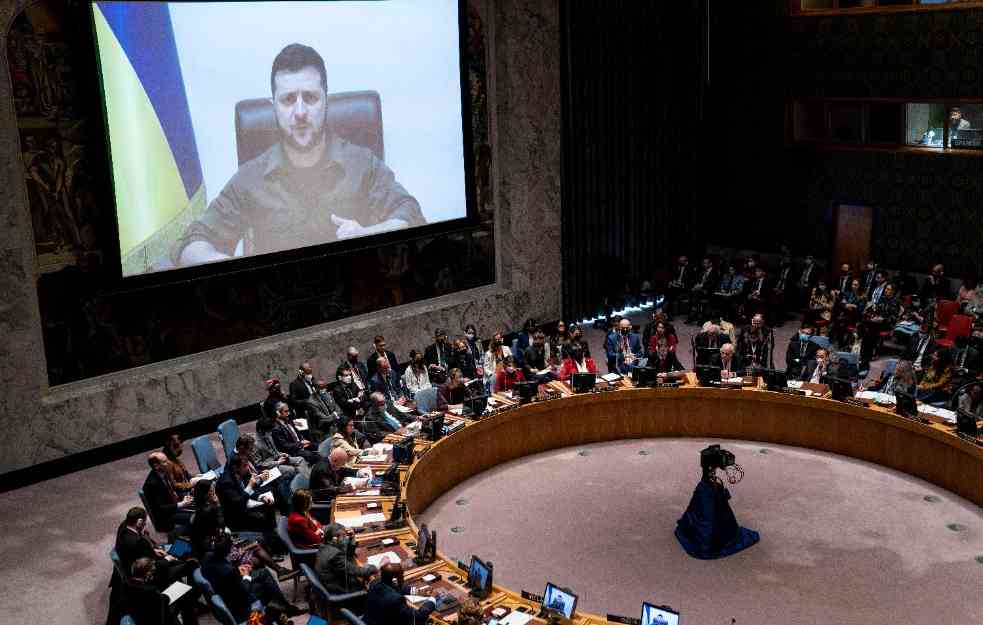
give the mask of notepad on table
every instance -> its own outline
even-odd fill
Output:
[[[381,563],[383,559],[388,558],[389,561],[393,563],[398,563],[402,561],[398,554],[392,551],[388,551],[383,553],[367,557],[367,563],[377,567],[381,567]]]
[[[192,587],[179,581],[175,581],[163,591],[163,594],[169,598],[169,603],[172,604],[179,599],[191,589]]]
[[[375,523],[382,522],[386,521],[386,515],[383,513],[371,513],[362,515],[362,519],[363,523]]]
[[[365,454],[358,459],[365,462],[386,462],[388,457],[387,454]]]
[[[599,377],[606,382],[611,383],[615,382],[623,378],[619,373],[609,373]]]

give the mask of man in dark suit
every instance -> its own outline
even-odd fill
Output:
[[[772,285],[767,275],[767,271],[760,265],[755,267],[754,272],[754,276],[747,288],[747,298],[745,304],[745,314],[750,315],[767,312],[768,302],[772,289]]]
[[[643,356],[643,349],[640,335],[632,331],[631,321],[627,319],[621,319],[616,332],[609,333],[606,343],[606,350],[611,371],[623,375],[629,375],[637,360]]]
[[[369,376],[365,364],[359,360],[359,350],[353,346],[350,346],[347,351],[346,359],[341,366],[347,366],[350,370],[352,377],[352,382],[361,392],[369,393]]]
[[[725,378],[743,375],[743,365],[740,354],[736,352],[734,345],[728,342],[723,344],[720,348],[718,353],[713,360],[711,364],[721,369],[721,378]]]
[[[192,513],[189,509],[192,505],[191,496],[179,497],[172,479],[167,457],[161,452],[155,452],[148,455],[148,463],[150,467],[150,471],[143,485],[143,490],[148,504],[152,510],[158,532],[169,532],[179,526],[187,526],[190,522]]]
[[[803,326],[798,333],[789,342],[786,352],[786,371],[788,379],[797,379],[802,373],[807,362],[813,359],[819,348],[817,344],[810,340],[815,329],[809,326]]]
[[[706,313],[711,294],[716,291],[720,281],[720,277],[714,266],[711,258],[707,257],[702,260],[702,268],[698,275],[695,283],[691,288],[691,303],[687,319],[687,323],[699,322]]]
[[[374,348],[367,357],[367,374],[370,379],[375,376],[377,363],[379,357],[384,357],[390,363],[390,369],[398,374],[399,368],[398,362],[395,354],[387,349],[385,337],[381,335],[377,335],[373,341]]]
[[[358,478],[358,473],[355,469],[345,466],[349,459],[344,449],[336,448],[331,451],[328,457],[321,461],[312,468],[309,482],[310,490],[315,501],[319,503],[331,503],[337,495],[353,492],[356,486],[345,483],[344,478]],[[359,485],[364,487],[369,481],[365,478],[360,478]]]
[[[216,594],[222,598],[237,623],[245,622],[253,610],[253,604],[258,601],[263,606],[291,616],[304,613],[303,611],[289,603],[268,568],[255,569],[249,564],[234,565],[227,560],[232,548],[232,538],[222,535],[215,544],[212,554],[201,563],[202,574],[211,584]]]
[[[470,380],[477,378],[477,373],[476,362],[469,347],[467,338],[459,338],[453,341],[451,353],[448,359],[448,368],[460,368],[465,378]]]
[[[922,285],[919,295],[919,300],[922,307],[926,306],[937,300],[948,300],[952,299],[951,291],[949,286],[948,279],[944,275],[944,268],[942,264],[937,264],[932,267],[931,272]]]
[[[361,410],[368,396],[369,389],[362,390],[355,384],[352,369],[349,363],[345,362],[338,366],[336,373],[337,383],[332,391],[332,396],[335,402],[346,417],[353,418]]]
[[[931,333],[931,326],[930,321],[924,320],[921,324],[918,332],[912,337],[901,358],[903,360],[911,361],[915,371],[920,372],[928,365],[931,360],[931,355],[938,347]]]
[[[547,358],[546,337],[542,330],[536,330],[533,335],[533,342],[525,351],[523,359],[523,374],[526,380],[545,382],[555,379],[555,375],[552,370],[551,365]],[[539,373],[544,370],[546,373]]]
[[[185,625],[195,625],[198,623],[195,607],[198,593],[193,587],[172,605],[168,597],[162,593],[162,589],[155,578],[155,565],[152,558],[143,557],[136,560],[131,568],[132,574],[123,587],[124,612],[132,617],[137,625],[178,625],[177,612],[181,612],[181,621]],[[165,583],[164,588],[170,585]]]
[[[812,290],[818,282],[820,271],[812,255],[808,255],[805,259],[801,272],[796,282],[796,286],[798,293],[798,305],[799,309],[807,307]]]
[[[370,584],[365,601],[365,613],[363,619],[367,625],[410,625],[426,623],[436,606],[435,600],[429,598],[421,603],[419,608],[414,609],[407,604],[404,596],[410,594],[410,588],[404,585],[402,565],[396,563],[382,565],[380,577]]]
[[[846,292],[850,287],[853,277],[850,265],[847,263],[842,263],[840,270],[840,274],[837,279],[833,288],[841,293]]]
[[[866,265],[865,269],[862,273],[860,278],[861,282],[861,289],[863,294],[869,299],[876,285],[877,264],[873,260],[869,260]]]
[[[450,355],[450,349],[447,343],[447,335],[445,331],[441,329],[437,329],[434,336],[435,342],[426,347],[424,354],[424,360],[427,364],[431,382],[435,384],[443,383],[446,379],[448,368],[448,358]]]
[[[290,383],[289,390],[290,400],[300,417],[307,419],[310,428],[319,431],[322,422],[328,423],[334,418],[317,399],[317,388],[314,381],[312,365],[307,361],[300,365],[297,377]]]
[[[814,358],[809,360],[806,364],[799,378],[801,381],[816,384],[827,384],[827,377],[830,373],[829,361],[827,352],[823,349],[818,349],[815,354]]]
[[[355,561],[354,554],[355,539],[354,533],[337,523],[333,523],[324,527],[323,542],[318,551],[315,568],[319,579],[329,594],[345,594],[366,589],[367,579],[378,572],[378,567],[371,565],[361,566]],[[347,603],[342,606],[360,613],[364,610],[364,597],[353,602]]]
[[[402,421],[397,415],[402,415],[394,409],[390,410],[390,405],[383,394],[379,392],[370,393],[369,404],[361,422],[358,422],[358,428],[372,444],[380,443],[387,434],[395,432],[412,420],[408,417],[404,417]]]
[[[687,255],[681,255],[678,259],[676,267],[672,270],[672,277],[667,286],[666,300],[664,304],[664,308],[669,315],[678,314],[678,301],[682,295],[688,293],[692,287],[695,280],[694,271],[689,265]]]
[[[268,492],[257,493],[261,480],[261,475],[252,475],[245,457],[234,454],[229,460],[222,475],[216,483],[216,493],[220,501],[227,526],[234,531],[254,531],[263,532],[268,539],[272,537],[275,524],[274,495]]]
[[[195,563],[182,561],[169,555],[148,535],[146,527],[147,513],[142,507],[134,507],[129,510],[124,521],[118,528],[114,548],[121,561],[121,565],[124,571],[131,571],[135,561],[141,558],[148,558],[154,563],[154,576],[155,584],[161,591],[176,580],[189,578],[194,569]]]
[[[771,355],[774,338],[772,329],[765,325],[763,315],[756,314],[752,317],[750,325],[743,328],[738,339],[738,351],[745,366],[760,368],[774,368]]]
[[[276,405],[276,419],[272,433],[272,438],[278,452],[285,453],[289,456],[299,456],[312,465],[319,461],[319,456],[313,443],[309,440],[302,436],[291,421],[290,407],[283,403]]]
[[[400,379],[396,372],[391,366],[389,360],[384,356],[378,356],[375,369],[375,373],[370,381],[370,386],[373,391],[382,393],[388,404],[403,404],[406,400]]]

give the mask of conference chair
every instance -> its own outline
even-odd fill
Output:
[[[364,621],[346,608],[340,608],[340,615],[345,621],[351,625],[367,625]]]
[[[167,523],[163,523],[155,513],[155,509],[149,504],[142,487],[138,489],[137,493],[143,507],[146,511],[155,531],[161,534],[166,534],[169,536],[177,530],[172,524],[169,528]]]
[[[219,461],[211,442],[207,435],[202,435],[191,440],[191,447],[201,474],[209,471],[214,470],[216,474],[221,474],[223,465]]]
[[[434,386],[421,390],[415,395],[414,399],[418,411],[424,414],[432,412],[436,409],[438,388]]]
[[[810,337],[810,341],[814,342],[819,348],[824,349],[827,353],[831,353],[832,347],[830,340],[827,337],[819,335],[815,335]]]
[[[309,487],[309,475],[299,472],[291,479],[290,490],[291,493],[303,488],[305,489]],[[320,503],[314,502],[310,509],[317,519],[330,519],[331,504]]]
[[[335,595],[329,594],[321,583],[314,570],[307,564],[301,563],[300,568],[308,582],[311,595],[310,605],[311,613],[327,618],[337,609],[344,609],[342,604],[367,596],[367,591],[363,590]]]
[[[226,461],[235,453],[235,447],[239,437],[239,428],[237,423],[233,418],[220,423],[217,430],[224,450]]]
[[[194,585],[201,590],[210,606],[213,616],[223,625],[239,625],[235,621],[233,616],[222,598],[216,594],[212,585],[203,575],[200,566],[193,571],[192,577]],[[263,606],[258,600],[251,606],[253,611],[263,612]]]
[[[110,552],[110,557],[115,571],[121,582],[126,582],[129,576],[123,567],[121,559],[114,547]]]
[[[302,549],[297,547],[293,542],[290,536],[287,528],[288,524],[288,518],[280,517],[277,522],[276,531],[278,537],[287,548],[291,564],[292,571],[285,577],[281,577],[280,582],[292,579],[294,583],[294,601],[296,601],[299,591],[300,563],[305,563],[314,564],[316,560],[318,549]]]
[[[956,339],[961,337],[968,338],[972,335],[973,318],[967,315],[953,314],[949,320],[944,338],[937,339],[937,344],[948,349],[954,347]]]
[[[847,367],[848,375],[851,382],[856,382],[859,376],[859,356],[853,352],[843,351],[833,353],[833,358],[843,364]]]
[[[937,300],[935,306],[935,325],[937,330],[943,334],[947,333],[949,324],[953,317],[959,311],[959,303],[951,300]]]

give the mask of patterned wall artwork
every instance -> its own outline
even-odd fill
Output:
[[[119,281],[115,220],[98,87],[87,1],[81,0],[39,0],[16,17],[6,43],[22,150],[24,181],[30,207],[39,272],[38,289],[50,386],[192,354],[492,283],[495,279],[494,206],[491,190],[491,153],[487,103],[486,52],[482,0],[468,1],[467,62],[475,168],[475,189],[481,224],[466,231],[331,256],[305,259],[249,271],[177,283],[133,290]]]

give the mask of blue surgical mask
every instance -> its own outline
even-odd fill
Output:
[[[810,339],[810,335],[805,333],[801,333],[800,332],[799,337],[801,341],[807,341]]]

